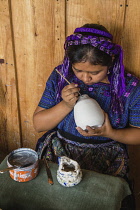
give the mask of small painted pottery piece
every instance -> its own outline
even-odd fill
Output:
[[[65,156],[63,156],[59,158],[59,167],[57,171],[57,179],[60,184],[66,187],[71,187],[77,185],[82,179],[82,172],[78,163],[75,161]]]
[[[75,106],[74,107],[74,116],[75,122],[77,126],[82,128],[84,131],[86,128],[86,126],[97,127],[101,127],[103,125],[104,121],[104,115],[103,111],[97,101],[89,97],[89,96],[85,94],[80,96]]]

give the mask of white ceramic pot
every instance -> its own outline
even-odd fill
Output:
[[[78,163],[75,161],[65,156],[63,156],[59,158],[59,167],[57,171],[57,179],[60,184],[66,187],[71,187],[77,185],[82,179],[82,172]]]
[[[89,97],[89,96],[85,94],[81,96],[80,96],[75,106],[74,107],[74,116],[75,122],[77,126],[82,128],[84,131],[86,128],[86,126],[97,127],[101,127],[103,125],[104,121],[104,115],[103,111],[100,106],[97,102],[97,101]]]

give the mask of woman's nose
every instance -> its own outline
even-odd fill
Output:
[[[90,82],[91,78],[89,74],[87,73],[83,73],[83,79],[82,77],[83,82],[87,83]]]

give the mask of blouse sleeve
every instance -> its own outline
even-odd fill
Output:
[[[129,124],[133,126],[140,127],[140,85],[138,85],[138,86],[135,90],[132,96],[130,104],[132,105],[130,105],[129,114]]]
[[[46,83],[46,86],[42,96],[38,105],[39,106],[46,109],[53,107],[55,104],[56,106],[56,97],[57,81],[57,76],[55,71],[53,71],[48,79]]]

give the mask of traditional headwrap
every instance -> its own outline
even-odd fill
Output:
[[[112,111],[119,114],[123,112],[123,106],[121,97],[125,90],[124,66],[123,63],[123,51],[121,47],[122,46],[117,45],[111,41],[113,37],[110,33],[102,31],[97,29],[91,28],[86,28],[82,27],[80,28],[76,28],[74,32],[76,34],[73,34],[67,37],[64,45],[64,49],[67,50],[68,47],[72,45],[84,45],[88,44],[99,49],[100,50],[108,54],[114,58],[113,64],[110,70],[109,80],[111,85],[111,107]],[[69,58],[65,55],[62,65],[58,66],[58,69],[66,78],[69,74],[69,68],[70,64],[69,62]],[[60,88],[58,91],[61,91],[62,85],[64,81],[62,77],[59,82]],[[92,33],[93,35],[82,35],[83,32]],[[94,35],[98,34],[98,36]]]

